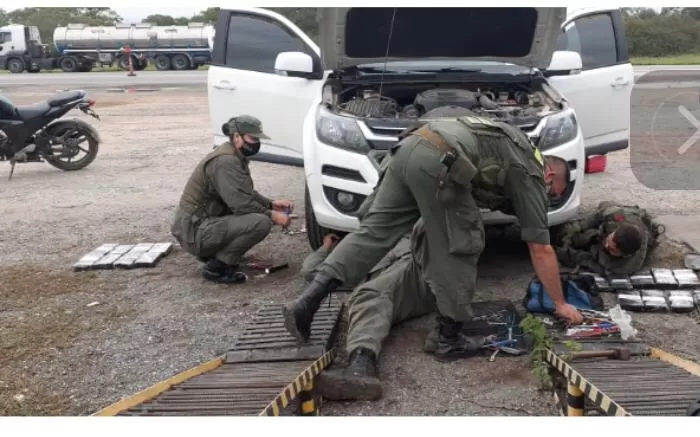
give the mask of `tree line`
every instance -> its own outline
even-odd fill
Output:
[[[658,56],[694,53],[700,53],[700,8],[666,7],[659,10],[648,8],[623,8],[626,33],[628,37],[630,56]],[[25,8],[7,12],[0,8],[0,26],[10,23],[14,23],[38,26],[43,42],[51,44],[54,28],[72,23],[84,23],[90,25],[114,25],[123,21],[117,13],[109,8],[91,7],[93,8]],[[313,39],[317,40],[318,35],[317,8],[269,8],[289,18]],[[146,16],[142,21],[158,25],[183,25],[189,22],[202,22],[212,24],[217,20],[219,8],[208,8],[192,17],[176,17],[160,14]]]

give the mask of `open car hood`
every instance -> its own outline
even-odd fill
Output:
[[[474,60],[497,61],[544,69],[548,67],[563,23],[566,17],[566,8],[467,8],[319,8],[319,17],[321,48],[325,68],[336,70],[363,64],[392,61],[443,60]]]

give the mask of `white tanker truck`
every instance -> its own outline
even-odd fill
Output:
[[[37,72],[43,69],[59,68],[67,72],[84,72],[91,71],[95,65],[117,65],[124,69],[128,69],[129,60],[123,49],[128,47],[131,51],[133,68],[138,71],[146,68],[149,63],[153,63],[158,70],[192,70],[210,62],[214,31],[212,26],[194,22],[183,26],[156,26],[146,23],[141,24],[119,24],[115,26],[89,26],[81,24],[72,24],[54,29],[54,43],[58,56],[51,57],[46,45],[42,44],[37,26],[11,25],[0,28],[0,67],[17,74],[23,71]]]

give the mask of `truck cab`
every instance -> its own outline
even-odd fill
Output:
[[[214,143],[218,146],[226,140],[219,127],[230,117],[246,112],[260,118],[270,139],[264,142],[256,160],[304,167],[306,191],[305,204],[307,232],[311,246],[317,249],[325,232],[350,232],[357,228],[356,210],[375,186],[382,158],[412,118],[436,117],[414,112],[418,104],[449,94],[440,105],[444,111],[448,100],[464,106],[476,91],[485,92],[512,110],[514,99],[522,103],[517,114],[531,114],[533,118],[519,117],[520,126],[543,150],[569,160],[574,187],[563,203],[550,209],[550,226],[574,218],[579,207],[587,158],[628,147],[631,85],[635,82],[619,8],[510,8],[452,8],[472,25],[450,31],[466,33],[476,28],[485,43],[446,47],[451,37],[441,27],[447,18],[430,9],[410,8],[422,15],[423,33],[431,36],[423,42],[410,40],[413,32],[398,32],[393,43],[404,52],[388,58],[381,42],[389,8],[320,8],[322,49],[291,21],[269,10],[257,8],[221,9],[216,26],[212,64],[208,73],[208,95]],[[513,217],[483,210],[485,224],[515,221]],[[442,112],[438,119],[460,115]],[[376,21],[370,28],[363,24]],[[481,40],[473,35],[469,41]]]
[[[41,39],[38,27],[34,26],[14,25],[0,26],[0,68],[8,70],[13,73],[20,73],[26,70],[32,72],[38,71],[38,68],[32,60],[46,57],[46,46],[41,43]]]

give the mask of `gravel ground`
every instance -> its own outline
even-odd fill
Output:
[[[87,120],[98,128],[104,140],[96,162],[80,172],[62,172],[46,165],[19,165],[10,183],[0,173],[0,336],[0,415],[86,415],[225,351],[238,331],[261,304],[290,300],[303,285],[295,273],[310,250],[305,235],[284,235],[278,228],[250,254],[264,259],[290,263],[290,269],[234,288],[207,284],[199,276],[198,263],[178,248],[154,270],[72,273],[71,264],[100,243],[170,242],[169,223],[182,187],[196,162],[211,149],[206,90],[191,89],[166,92],[117,94],[93,92],[102,121]],[[539,393],[525,358],[503,358],[492,364],[481,358],[447,365],[439,364],[421,352],[422,341],[432,325],[432,317],[424,317],[396,329],[385,346],[379,369],[385,384],[385,399],[371,403],[325,403],[324,415],[554,415],[550,396]],[[630,171],[626,152],[611,156],[608,173],[589,176],[583,207],[590,208],[602,199],[634,200],[656,213],[670,215],[698,214],[700,207],[696,193],[656,192],[639,185]],[[503,238],[491,241],[481,261],[478,300],[521,299],[532,271],[523,244]],[[636,325],[647,338],[670,351],[684,351],[690,358],[700,358],[700,349],[688,334],[698,334],[700,330],[690,316],[634,315]],[[296,202],[298,217],[303,217],[303,170],[253,162],[252,170],[258,191]],[[41,100],[54,89],[18,87],[5,94],[19,104]],[[682,247],[667,241],[657,253],[658,264],[679,265]],[[507,266],[510,279],[503,279],[503,266]],[[291,228],[299,229],[304,223],[298,220]]]

